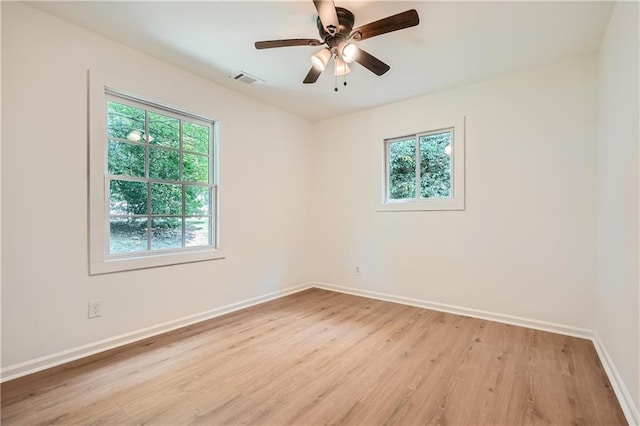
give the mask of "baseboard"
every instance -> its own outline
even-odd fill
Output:
[[[66,350],[5,367],[0,372],[0,383],[4,382],[79,359],[167,332],[252,306],[311,288],[313,284],[308,283],[259,296],[196,314],[163,323],[142,329]]]
[[[640,414],[628,390],[600,338],[596,332],[591,330],[537,320],[473,309],[393,295],[383,293],[324,283],[316,282],[312,286],[316,288],[402,304],[493,321],[576,337],[589,339],[593,342],[594,346],[627,420],[630,425],[640,426]]]
[[[410,298],[372,291],[317,282],[312,285],[314,287],[349,294],[418,307],[444,312],[519,326],[545,331],[581,338],[592,339],[593,335],[592,330],[537,320],[468,308],[417,299]]]
[[[226,314],[305,290],[312,287],[348,294],[397,303],[482,319],[588,339],[592,341],[602,364],[629,424],[640,426],[640,413],[612,360],[598,334],[591,330],[531,319],[444,304],[354,288],[318,282],[295,286],[196,314],[88,344],[9,366],[0,370],[0,383],[4,382],[131,343]]]
[[[598,333],[594,331],[593,342],[604,369],[609,379],[627,420],[630,425],[640,426],[640,412],[629,392],[613,361],[605,347]]]

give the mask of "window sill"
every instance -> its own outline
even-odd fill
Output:
[[[460,211],[465,210],[464,200],[456,199],[434,199],[430,200],[410,201],[402,201],[385,203],[378,205],[377,212],[388,212],[411,211]]]
[[[101,262],[92,262],[89,266],[89,274],[94,275],[133,270],[165,266],[179,264],[221,259],[225,258],[223,251],[208,249],[202,250],[175,253],[165,253],[149,255],[142,255],[138,257],[120,258],[107,259]]]

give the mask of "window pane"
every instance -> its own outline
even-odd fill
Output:
[[[179,158],[180,156],[178,151],[174,151],[151,147],[149,155],[149,177],[151,178],[167,180],[179,180]]]
[[[211,245],[211,240],[210,223],[211,219],[208,217],[198,217],[194,218],[187,218],[185,224],[185,246],[187,247]]]
[[[108,152],[108,174],[125,175],[136,177],[145,177],[145,149],[144,145],[135,144],[113,141],[109,141]]]
[[[389,168],[388,172],[389,182],[389,199],[410,199],[415,198],[416,183],[415,144],[415,139],[390,142],[388,145],[388,162]]]
[[[182,218],[172,218],[156,218],[152,219],[152,239],[151,246],[152,250],[157,250],[177,248],[182,248]]]
[[[165,116],[151,112],[149,112],[149,125],[150,143],[166,146],[174,148],[179,148],[179,120],[171,117]]]
[[[145,110],[114,102],[107,102],[107,132],[108,136],[126,139],[136,142],[140,140],[145,128]]]
[[[152,214],[174,214],[178,215],[182,214],[182,190],[181,185],[162,184],[154,183],[151,186],[152,210]]]
[[[185,214],[190,215],[208,215],[210,212],[210,187],[189,186],[185,186]]]
[[[452,185],[451,176],[451,147],[452,133],[448,131],[443,133],[433,134],[420,137],[420,189],[422,198],[450,198]]]
[[[147,251],[147,237],[148,227],[146,218],[118,218],[110,217],[110,235],[109,248],[110,254],[117,254],[143,251]]]
[[[209,166],[208,162],[209,158],[208,156],[204,156],[192,154],[183,154],[183,180],[187,181],[208,183],[209,179]]]
[[[188,122],[183,122],[183,149],[185,150],[199,152],[205,154],[209,154],[209,138],[210,128],[207,126],[203,126]]]
[[[114,179],[110,181],[110,214],[115,215],[144,214],[148,214],[147,207],[147,184],[143,182],[137,182]]]

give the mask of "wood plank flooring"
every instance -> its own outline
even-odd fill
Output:
[[[367,425],[618,425],[627,423],[590,341],[508,325],[316,289],[312,289],[18,379],[1,384],[2,425],[43,424],[147,424],[286,425],[350,424]]]

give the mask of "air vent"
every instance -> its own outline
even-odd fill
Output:
[[[248,84],[252,85],[264,81],[260,79],[245,72],[241,71],[236,75],[231,77],[235,80]]]

